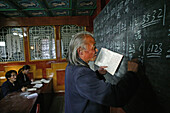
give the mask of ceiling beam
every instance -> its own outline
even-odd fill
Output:
[[[87,26],[91,26],[90,21],[90,16],[60,16],[56,17],[18,17],[4,18],[0,18],[1,22],[0,20],[0,26],[37,26],[54,25],[72,25]]]

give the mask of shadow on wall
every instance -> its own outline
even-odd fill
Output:
[[[149,80],[145,74],[145,71],[141,71],[143,72],[140,71],[144,69],[140,69],[139,72],[139,78],[141,82],[139,83],[141,83],[139,89],[134,96],[130,101],[123,109],[124,109],[126,113],[166,113],[163,109],[159,103],[157,99],[156,93],[155,93]]]

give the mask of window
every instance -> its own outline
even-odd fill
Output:
[[[73,25],[65,25],[61,26],[61,30],[60,28],[61,32],[60,30],[61,36],[61,50],[62,58],[66,58],[67,51],[69,44],[70,41],[72,37],[72,35],[74,35],[79,32],[82,31],[84,31],[85,27],[81,26]]]
[[[22,28],[12,27],[4,27],[0,29],[0,62],[17,61],[23,61],[25,60],[24,56],[24,52],[23,35],[27,36],[25,35],[27,34],[23,34]]]
[[[48,59],[54,59],[56,58],[55,43],[54,31],[54,27],[50,26],[38,26],[34,27],[30,27],[29,30],[29,42],[30,50],[31,60],[35,60]]]

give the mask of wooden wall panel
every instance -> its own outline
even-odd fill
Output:
[[[34,79],[38,78],[42,78],[42,69],[38,69],[37,70],[36,65],[28,65],[31,67],[30,72],[28,76],[29,76]],[[6,72],[10,70],[16,70],[18,72],[19,69],[23,67],[23,65],[14,65],[10,66],[11,65],[8,66],[4,66],[4,71],[0,71],[0,76],[3,77],[4,77]]]
[[[5,71],[0,71],[0,77],[6,76],[5,75]]]
[[[22,68],[23,65],[17,65],[13,66],[4,66],[5,70],[5,73],[10,70],[16,70],[18,72],[19,69]]]
[[[48,78],[52,78],[54,75],[52,68],[46,68],[46,77]]]
[[[56,77],[57,81],[57,86],[61,86],[65,85],[65,70],[57,70],[56,73],[57,77],[56,75],[57,79]]]
[[[34,78],[41,79],[39,78],[43,78],[42,69],[36,69]]]
[[[0,87],[3,83],[3,81],[4,83],[6,79],[5,76],[5,71],[0,71]]]
[[[46,73],[48,77],[54,76],[53,77],[53,84],[54,92],[64,92],[65,90],[65,82],[64,84],[65,78],[65,69],[68,63],[66,62],[63,62],[59,63],[52,63],[51,65],[51,69],[49,68],[47,68],[46,72],[48,73]]]

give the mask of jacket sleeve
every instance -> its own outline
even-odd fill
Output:
[[[127,72],[124,76],[118,83],[117,85],[111,85],[110,83],[106,83],[98,78],[95,72],[89,69],[83,70],[82,68],[82,70],[78,72],[79,76],[76,79],[77,89],[81,96],[85,98],[98,103],[101,104],[114,107],[121,107],[125,105],[133,95],[136,91],[139,85],[139,81],[135,73],[131,72]]]
[[[2,86],[2,90],[1,88],[3,97],[5,97],[9,92],[10,94],[10,90],[9,87],[7,83],[4,83]]]
[[[100,80],[104,80],[105,81],[106,80],[104,76],[105,75],[100,74],[98,70],[95,71],[97,76]]]

